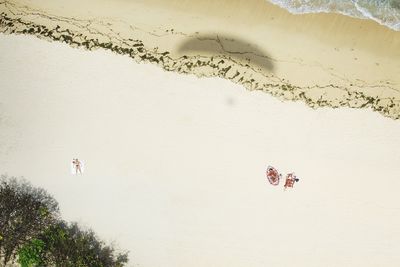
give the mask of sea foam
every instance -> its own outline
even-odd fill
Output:
[[[349,16],[362,19],[370,19],[396,31],[400,31],[400,0],[268,0],[271,2],[285,9],[294,14],[319,13],[338,13]]]

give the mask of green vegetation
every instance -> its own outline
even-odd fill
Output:
[[[5,176],[0,176],[0,234],[2,237],[0,241],[0,257],[2,258],[4,265],[15,257],[18,250],[27,242],[56,222],[59,217],[58,203],[43,189],[33,187],[27,182],[23,180],[18,180],[14,178],[9,178]]]
[[[34,187],[24,180],[0,176],[0,257],[2,261],[0,265],[5,265],[11,262],[17,262],[23,267],[61,266],[66,267],[123,267],[128,261],[128,253],[117,253],[112,246],[106,244],[98,238],[91,229],[82,229],[77,223],[68,223],[60,219],[58,205],[55,199],[42,189]]]
[[[43,266],[42,255],[45,244],[42,240],[36,239],[32,239],[21,247],[18,251],[18,263],[23,267],[39,266]]]

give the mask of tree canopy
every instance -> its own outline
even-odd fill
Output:
[[[2,175],[0,179],[0,255],[4,262],[4,264],[13,258],[20,247],[31,238],[45,230],[46,228],[55,223],[59,216],[59,210],[57,201],[43,189],[34,187],[24,180],[20,179],[12,178]]]
[[[128,253],[116,252],[114,248],[100,240],[92,230],[82,228],[76,223],[68,223],[60,218],[58,204],[56,200],[43,189],[34,187],[25,180],[2,175],[0,179],[0,257],[4,265],[17,261],[23,267],[55,266],[70,267],[123,267],[128,261]]]

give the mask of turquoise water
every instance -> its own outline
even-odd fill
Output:
[[[323,12],[328,13],[338,13],[353,17],[373,20],[385,26],[397,31],[400,31],[400,0],[269,0],[269,1],[286,9],[290,12],[295,14],[314,13],[319,13]]]

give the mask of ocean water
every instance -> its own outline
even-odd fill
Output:
[[[400,31],[400,0],[269,0],[269,1],[286,9],[290,12],[296,14],[315,13],[319,13],[323,12],[328,13],[338,13],[353,17],[373,20],[385,26],[397,31]]]

